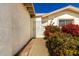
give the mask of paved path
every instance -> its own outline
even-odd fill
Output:
[[[19,55],[22,56],[20,55],[27,56],[25,55],[32,56],[48,56],[49,55],[48,50],[45,45],[45,40],[43,39],[32,39],[32,41],[31,41],[29,46],[31,47],[28,49],[25,48],[24,51]],[[28,52],[28,53],[27,54],[27,52]]]

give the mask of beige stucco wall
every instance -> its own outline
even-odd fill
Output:
[[[31,37],[34,38],[36,37],[36,23],[35,18],[31,18]]]
[[[28,41],[31,37],[30,28],[31,30],[30,23],[30,17],[28,12],[22,4],[16,4],[12,3],[14,4],[0,4],[0,55],[13,55],[21,49]]]

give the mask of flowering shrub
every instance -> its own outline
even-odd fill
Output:
[[[46,30],[44,32],[45,37],[49,37],[49,32],[50,31]]]
[[[45,26],[45,30],[44,33],[45,37],[49,37],[49,33],[51,28],[51,26]]]
[[[60,30],[60,28],[56,26],[50,25],[46,26],[45,25],[45,29],[44,34],[47,39],[51,34],[55,32],[59,32]]]
[[[75,55],[79,55],[79,25],[71,24],[66,24],[68,25],[64,25],[61,29],[59,27],[52,25],[45,26],[45,29],[44,34],[47,40],[47,43],[46,44],[48,48],[50,55],[53,55],[58,56],[56,55],[61,56],[62,55],[66,56]]]
[[[72,34],[74,36],[79,36],[79,25],[71,24],[66,24],[68,25],[64,25],[61,30],[64,32]]]

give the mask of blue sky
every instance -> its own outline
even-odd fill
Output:
[[[71,5],[79,8],[79,3],[34,3],[35,12],[38,13],[46,13],[56,10],[60,8],[62,8],[66,6]]]

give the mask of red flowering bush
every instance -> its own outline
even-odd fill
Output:
[[[60,28],[56,26],[55,27],[52,23],[52,25],[45,26],[45,31],[44,32],[45,38],[49,38],[49,36],[53,34],[55,32],[59,32],[60,30]]]
[[[44,34],[47,38],[49,35],[49,31],[47,29],[45,32],[44,30]]]
[[[72,34],[74,36],[79,36],[79,25],[71,24],[66,24],[68,25],[64,25],[61,30],[64,32]]]
[[[48,37],[49,35],[49,33],[51,26],[45,26],[45,30],[44,33],[45,37]]]
[[[46,45],[48,49],[50,55],[55,56],[74,56],[72,55],[77,56],[79,55],[79,25],[71,24],[64,25],[61,29],[57,26],[54,26],[53,24],[51,25],[45,26],[45,28],[44,35],[47,40],[46,43]]]

